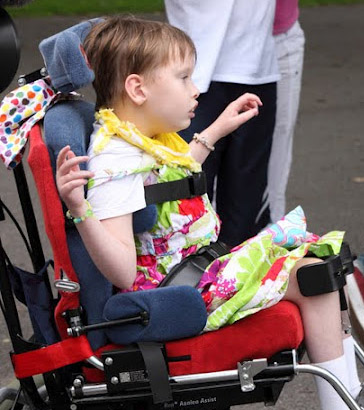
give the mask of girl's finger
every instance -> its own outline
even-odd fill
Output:
[[[63,197],[69,194],[75,189],[82,186],[86,185],[88,182],[88,180],[84,179],[76,179],[78,180],[73,180],[61,186],[60,193],[62,197]]]
[[[60,151],[57,157],[56,164],[56,168],[59,169],[63,162],[66,160],[67,154],[70,150],[70,146],[68,145],[64,147],[60,150]]]
[[[88,161],[88,157],[86,156],[76,156],[64,161],[59,167],[59,171],[61,175],[67,174],[68,173],[72,170],[78,170],[79,168],[79,164]]]
[[[237,99],[239,100],[240,98],[244,98],[246,102],[254,101],[258,103],[259,105],[263,105],[262,101],[260,99],[257,95],[249,93],[246,93]]]
[[[243,112],[238,115],[238,117],[240,124],[243,124],[245,122],[246,122],[255,116],[258,115],[259,112],[257,108],[256,108]]]
[[[63,184],[67,184],[68,182],[75,181],[78,179],[84,179],[88,181],[88,180],[94,176],[94,174],[88,171],[80,171],[78,172],[72,172],[61,177],[60,182]]]
[[[90,171],[84,170],[78,170],[64,175],[63,177],[62,175],[62,181],[64,181],[66,183],[72,180],[76,180],[80,178],[85,179],[89,179],[93,177],[94,175],[95,174]]]

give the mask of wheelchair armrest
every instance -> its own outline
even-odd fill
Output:
[[[125,345],[136,342],[167,341],[194,336],[200,333],[206,324],[207,316],[205,305],[199,292],[191,286],[171,286],[171,287],[146,290],[137,292],[119,293],[111,297],[105,304],[103,317],[105,322],[83,326],[80,312],[76,309],[65,312],[69,325],[68,332],[69,336],[76,337],[93,330],[103,329],[113,343]]]
[[[163,341],[174,340],[197,335],[202,331],[206,323],[207,315],[205,304],[199,292],[195,289],[189,286],[175,286],[177,287],[160,288],[135,292],[120,293],[113,296],[108,300],[104,308],[104,312],[103,317],[105,321],[110,321],[117,320],[138,315],[142,312],[146,312],[149,318],[147,324],[138,323],[113,327],[105,330],[108,337],[113,343],[120,344],[128,344],[136,342]]]

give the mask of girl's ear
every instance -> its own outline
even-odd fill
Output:
[[[126,79],[124,84],[125,90],[129,97],[134,103],[138,105],[142,105],[145,101],[146,99],[146,95],[144,91],[144,81],[143,77],[137,74],[130,74]]]

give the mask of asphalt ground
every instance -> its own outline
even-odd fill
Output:
[[[306,35],[306,46],[301,103],[294,141],[294,158],[287,193],[288,210],[300,204],[306,212],[309,230],[321,234],[333,229],[347,231],[346,238],[355,253],[364,253],[364,61],[362,53],[364,49],[364,5],[307,8],[302,10],[300,21]],[[22,53],[18,74],[28,73],[43,66],[37,47],[40,40],[80,21],[80,17],[53,17],[49,18],[20,18],[15,20],[21,41]],[[275,408],[279,410],[291,409],[302,410],[318,409],[318,405],[312,376],[299,376],[286,386]],[[11,223],[7,220],[0,223],[0,234],[2,242],[15,264],[25,269],[30,268],[30,261]],[[0,196],[17,217],[21,218],[20,207],[12,174],[0,165]],[[13,380],[12,369],[7,355],[11,347],[5,323],[1,316],[0,321],[0,387]],[[21,317],[25,335],[30,335],[29,323],[25,310],[20,306]],[[33,185],[29,185],[37,216],[41,221],[39,205]],[[46,257],[51,257],[50,249],[45,239],[42,224],[39,224]],[[88,88],[83,94],[90,100],[93,94]],[[263,409],[263,404],[249,406],[251,410]],[[146,17],[156,19],[165,18],[158,14]],[[363,368],[359,365],[362,381],[364,377]],[[15,87],[15,82],[9,89]]]

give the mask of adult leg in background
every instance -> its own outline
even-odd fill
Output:
[[[299,104],[303,66],[304,48],[304,44],[305,40],[303,31],[297,21],[287,32],[275,36],[275,41],[281,78],[277,85],[277,105],[276,120],[272,143],[272,147],[268,170],[268,182],[269,202],[271,214],[271,221],[275,222],[283,217],[286,211],[286,201],[285,194],[292,161],[292,154],[293,138]]]
[[[225,86],[230,101],[247,92],[253,93],[259,96],[263,103],[258,115],[236,130],[227,138],[226,145],[221,158],[217,176],[216,199],[216,209],[222,221],[222,229],[220,235],[221,240],[231,246],[237,245],[246,239],[255,235],[270,222],[270,216],[267,187],[267,171],[275,120],[276,104],[276,83],[257,85],[240,85],[228,83]],[[206,167],[208,173],[210,164],[207,160]]]
[[[216,202],[216,209],[222,221],[221,240],[231,246],[237,245],[247,238],[253,236],[269,223],[270,218],[267,194],[267,170],[275,119],[276,99],[276,83],[260,85],[245,85],[232,83],[212,82],[208,91],[199,97],[199,105],[196,111],[196,116],[188,129],[180,133],[186,141],[190,141],[195,132],[199,132],[212,123],[230,102],[247,92],[257,94],[261,99],[263,103],[258,116],[249,121],[233,133],[220,140],[215,146],[215,150],[208,157],[203,166],[207,176],[209,199],[213,200],[214,181],[217,177]]]

